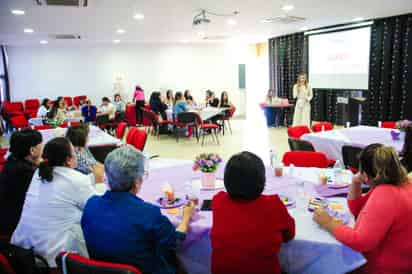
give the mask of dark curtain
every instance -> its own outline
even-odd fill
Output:
[[[364,124],[376,125],[377,121],[393,120],[393,121],[405,119],[412,120],[412,19],[412,14],[408,14],[399,16],[375,20],[372,28],[371,39],[370,68],[369,89],[362,119]]]

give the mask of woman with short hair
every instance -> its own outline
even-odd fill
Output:
[[[412,241],[408,240],[412,232],[412,185],[408,180],[406,171],[402,166],[395,150],[391,147],[386,147],[380,144],[373,144],[366,147],[360,154],[360,171],[353,178],[348,197],[348,207],[356,219],[354,228],[342,224],[333,218],[323,209],[315,210],[314,219],[318,224],[329,232],[339,241],[364,255],[368,262],[356,272],[359,273],[385,273],[389,274],[400,273],[412,273],[412,261],[410,256],[412,252]],[[367,194],[362,194],[362,183],[368,184],[371,188]]]
[[[166,216],[162,215],[159,207],[144,201],[137,196],[143,184],[145,172],[144,165],[146,158],[142,153],[130,145],[126,145],[111,152],[107,157],[104,164],[107,179],[110,190],[100,197],[96,196],[90,198],[85,207],[81,223],[88,250],[91,258],[116,263],[121,263],[135,266],[140,269],[142,273],[161,274],[177,273],[178,265],[176,259],[176,249],[179,243],[183,240],[188,229],[194,206],[192,202],[183,208],[182,222],[175,228]],[[109,241],[101,240],[110,237]]]
[[[280,273],[280,267],[278,255],[281,244],[294,238],[295,232],[295,223],[278,195],[262,195],[266,182],[265,167],[262,160],[254,154],[249,152],[242,152],[231,157],[225,168],[224,177],[224,184],[227,192],[220,192],[213,197],[212,204],[213,224],[211,230],[212,258],[212,274],[221,274],[236,273],[243,274],[250,273],[269,274]]]
[[[87,252],[80,224],[81,215],[86,202],[95,192],[94,186],[95,182],[91,178],[75,170],[77,163],[73,147],[68,139],[60,137],[51,140],[44,146],[43,160],[34,174],[28,190],[26,196],[21,217],[16,229],[13,234],[11,241],[12,244],[28,249],[33,248],[34,252],[44,257],[52,268],[56,266],[55,259],[59,252],[66,250],[78,253],[87,257]],[[96,182],[103,182],[103,174],[95,173]]]

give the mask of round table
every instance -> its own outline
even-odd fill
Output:
[[[306,208],[306,202],[296,199],[297,206],[288,210],[295,219],[296,225],[296,235],[294,240],[282,245],[279,256],[282,270],[289,273],[334,274],[350,272],[366,262],[363,255],[340,243],[328,233],[320,228],[312,219],[312,214]],[[150,162],[149,177],[144,182],[139,197],[150,203],[157,204],[156,200],[162,195],[161,191],[164,184],[168,183],[174,188],[176,197],[185,198],[190,183],[200,178],[200,173],[192,170],[191,161],[187,161],[167,159],[155,159]],[[185,241],[178,254],[184,263],[189,273],[210,273],[210,262],[211,248],[209,234],[212,223],[212,211],[199,211],[193,218]],[[320,169],[312,168],[295,168],[292,175],[285,167],[285,173],[283,177],[275,177],[272,171],[267,167],[266,172],[267,181],[264,194],[280,194],[292,197],[297,197],[297,183],[305,181],[305,192],[316,196],[314,185],[318,180]],[[182,216],[165,209],[161,211],[176,225],[180,222]],[[201,191],[200,200],[211,199],[219,190],[207,191]],[[223,164],[217,172],[217,178],[223,179]],[[332,198],[342,204],[346,207],[346,202],[344,198]],[[354,221],[352,217],[351,226]]]

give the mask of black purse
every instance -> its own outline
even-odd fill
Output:
[[[16,246],[12,244],[6,243],[1,243],[0,252],[6,257],[16,274],[46,274],[50,273],[50,268],[46,260],[42,257],[34,253],[33,249],[27,249]]]

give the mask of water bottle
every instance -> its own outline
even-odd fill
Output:
[[[295,172],[295,168],[294,164],[290,164],[289,167],[289,174],[292,178],[293,177]]]
[[[336,160],[336,161],[333,167],[334,179],[334,183],[336,184],[341,183],[342,179],[342,173],[343,167],[340,160]]]

